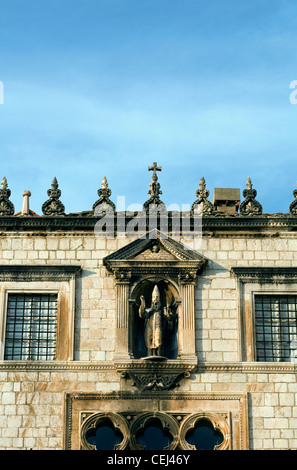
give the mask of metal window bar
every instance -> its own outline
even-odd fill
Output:
[[[50,360],[55,359],[56,351],[57,308],[57,294],[9,294],[8,299],[4,359],[7,360]]]
[[[297,325],[297,296],[293,295],[255,295],[255,315],[256,337],[256,349],[257,361],[269,362],[288,362],[294,360],[296,355]]]

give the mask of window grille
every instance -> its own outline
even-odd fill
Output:
[[[256,343],[257,361],[269,362],[285,362],[294,361],[296,356],[297,324],[297,296],[293,295],[255,295],[255,315],[256,337]]]
[[[9,294],[8,299],[6,326],[5,346],[4,359],[9,360],[50,360],[55,359],[56,349],[57,309],[57,294]]]

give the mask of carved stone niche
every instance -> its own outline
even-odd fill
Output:
[[[194,369],[197,364],[197,357],[195,349],[195,326],[194,289],[197,281],[196,277],[206,263],[206,259],[199,253],[188,248],[182,244],[154,230],[103,259],[108,270],[113,273],[116,279],[117,293],[116,348],[114,360],[123,376],[132,378],[136,386],[143,390],[162,390],[174,387],[181,377],[188,376],[190,371]],[[153,306],[158,304],[157,315],[154,315]],[[159,302],[153,303],[156,294]],[[149,339],[153,336],[155,340]]]

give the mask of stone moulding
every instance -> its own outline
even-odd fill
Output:
[[[133,259],[142,252],[156,243],[157,241],[176,258],[174,261],[178,260],[183,262],[187,261],[194,264],[195,263],[199,265],[204,263],[204,257],[197,252],[184,246],[156,229],[153,229],[141,237],[136,239],[129,244],[118,250],[105,258],[104,261],[107,266],[111,268],[117,261],[120,263],[133,263]],[[152,260],[142,260],[138,259],[134,261],[134,265],[152,265]],[[170,264],[170,260],[166,259],[162,264]],[[157,259],[158,264],[163,262],[161,257]],[[154,265],[156,265],[155,261]]]
[[[238,363],[226,363],[222,364],[216,363],[211,363],[199,364],[196,372],[227,372],[256,373],[260,372],[267,373],[273,373],[271,374],[280,373],[289,373],[296,374],[297,370],[297,365],[293,363],[283,362],[285,363],[253,362],[242,362]]]
[[[285,283],[297,283],[297,268],[293,267],[233,267],[230,272],[243,283],[257,282],[261,284],[262,283],[277,282],[285,281]]]
[[[112,361],[108,362],[100,362],[88,363],[77,361],[10,361],[0,361],[0,371],[24,371],[33,372],[46,371],[61,372],[76,371],[111,372],[116,372],[121,374],[127,372],[128,365],[119,364]],[[213,372],[231,372],[254,373],[262,372],[275,374],[276,373],[297,374],[297,364],[293,363],[248,362],[228,363],[213,363],[208,363],[198,364],[192,371],[187,369],[185,373],[190,372],[189,374]]]
[[[172,432],[172,436],[176,436],[178,442],[186,444],[186,434],[199,419],[207,419],[224,434],[224,440],[219,449],[245,450],[249,448],[248,413],[248,401],[246,393],[224,392],[178,392],[171,394],[160,391],[152,396],[151,392],[145,392],[141,394],[130,392],[94,393],[65,393],[65,399],[64,450],[79,450],[84,443],[84,433],[92,426],[103,418],[112,416],[113,422],[116,421],[116,427],[122,427],[124,440],[128,436],[133,449],[133,436],[148,419],[160,418]],[[171,428],[172,420],[175,425]],[[90,448],[86,444],[83,448]],[[123,420],[118,419],[119,414]]]
[[[80,270],[80,266],[50,265],[42,265],[38,266],[34,265],[0,265],[0,282],[7,281],[17,282],[21,282],[48,281],[61,281],[68,280],[75,276]]]
[[[236,215],[238,216],[219,216],[211,215],[203,215],[202,220],[202,232],[219,232],[217,231],[237,233],[258,232],[262,233],[269,232],[292,232],[297,231],[297,216],[286,214],[267,214],[248,216]],[[102,217],[95,216],[91,213],[87,212],[88,213],[75,216],[72,215],[58,216],[23,217],[5,216],[0,216],[0,231],[5,232],[18,231],[51,233],[55,231],[94,232],[95,226],[98,221]],[[115,236],[119,233],[126,231],[127,225],[134,218],[129,214],[125,219],[125,224],[117,227],[117,212],[111,220]],[[175,234],[178,228],[183,235],[183,228],[181,224],[173,227],[171,221],[171,214],[168,212],[168,228],[169,234],[174,229]],[[193,217],[190,217],[189,228],[189,235],[193,235],[195,228]],[[148,218],[144,230],[150,230]]]

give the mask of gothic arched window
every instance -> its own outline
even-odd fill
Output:
[[[191,445],[195,447],[196,450],[213,450],[217,447],[223,442],[224,438],[223,434],[219,430],[215,429],[210,421],[206,419],[202,419],[197,421],[194,427],[190,430],[188,432],[185,437],[187,442]]]

